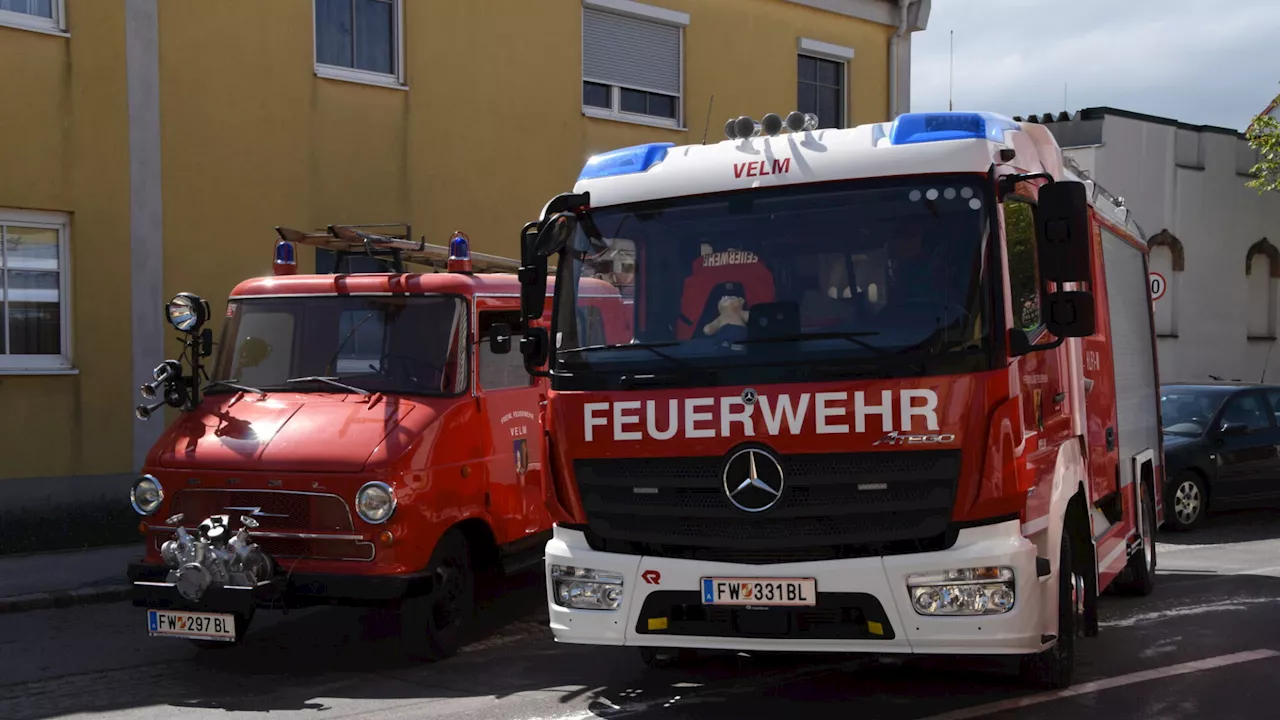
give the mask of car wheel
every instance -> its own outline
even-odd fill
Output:
[[[428,565],[429,572],[434,578],[429,594],[404,600],[400,609],[401,635],[409,655],[422,660],[437,661],[453,656],[460,648],[475,613],[475,576],[468,544],[462,534],[456,531],[450,531],[441,538]]]
[[[1061,542],[1058,581],[1058,608],[1057,637],[1054,647],[1022,658],[1020,673],[1024,682],[1041,689],[1061,689],[1071,686],[1074,672],[1077,634],[1082,624],[1084,586],[1083,579],[1073,571],[1071,537],[1065,530]]]
[[[1176,477],[1170,488],[1167,519],[1172,530],[1190,530],[1201,524],[1206,513],[1208,494],[1204,481],[1199,475],[1191,471],[1185,471]]]

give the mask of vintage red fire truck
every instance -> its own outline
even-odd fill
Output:
[[[817,118],[799,113],[730,120],[724,141],[708,145],[649,144],[596,155],[587,162],[572,193],[556,196],[526,235],[521,275],[527,324],[543,318],[548,257],[556,256],[555,306],[549,331],[534,325],[521,344],[531,371],[549,376],[548,454],[557,489],[556,525],[545,555],[551,628],[559,642],[638,646],[651,664],[677,661],[696,650],[1015,655],[1028,680],[1058,688],[1070,684],[1080,636],[1096,635],[1098,594],[1110,588],[1149,593],[1153,586],[1162,453],[1157,372],[1144,238],[1120,201],[1071,171],[1047,129],[987,113],[907,113],[894,121],[845,129],[817,129]],[[603,277],[631,299],[632,323],[617,334],[584,324],[585,284]]]
[[[207,646],[226,646],[242,638],[257,608],[334,604],[378,606],[397,612],[406,647],[419,657],[438,658],[455,652],[472,612],[478,575],[537,566],[550,530],[541,417],[546,382],[530,376],[511,342],[522,335],[517,262],[471,252],[467,236],[458,232],[446,248],[363,227],[331,226],[322,234],[279,228],[274,275],[242,281],[230,294],[219,345],[212,343],[208,302],[182,293],[167,306],[170,323],[186,336],[182,359],[165,361],[142,391],[154,403],[137,408],[141,419],[168,405],[183,411],[154,446],[130,495],[147,541],[145,559],[129,568],[136,605],[146,607],[149,633],[190,639]],[[331,251],[338,270],[361,262],[372,272],[297,275],[295,254],[298,243]],[[604,318],[620,319],[618,292],[602,281],[594,309]],[[426,264],[428,272],[405,272],[405,262]],[[212,355],[212,373],[206,375],[201,359]]]

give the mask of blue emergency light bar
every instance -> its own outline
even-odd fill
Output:
[[[990,112],[933,112],[929,113],[905,113],[894,120],[889,130],[889,139],[891,145],[903,145],[962,139],[983,139],[1003,143],[1005,130],[1019,130],[1018,124],[1010,118]]]
[[[583,180],[643,172],[665,159],[668,151],[675,144],[670,142],[661,142],[628,147],[595,155],[586,162],[578,178],[579,181]]]

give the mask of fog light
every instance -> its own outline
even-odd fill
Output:
[[[550,569],[553,589],[553,597],[558,605],[574,609],[615,610],[620,607],[623,596],[623,576],[618,573],[568,566],[552,565]]]
[[[940,615],[963,616],[1001,614],[1010,611],[1015,605],[1014,570],[1008,567],[978,567],[909,575],[907,579],[907,584],[915,611],[922,615]]]

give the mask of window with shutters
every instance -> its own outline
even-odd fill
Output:
[[[59,34],[66,31],[64,0],[0,0],[0,25]]]
[[[682,118],[682,87],[683,27],[688,24],[688,15],[627,0],[584,0],[582,38],[583,60],[583,113],[590,116],[675,127],[680,127]]]
[[[0,208],[0,372],[52,372],[70,369],[70,340],[67,266],[69,217],[64,214]]]

